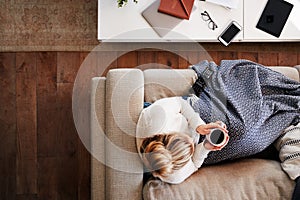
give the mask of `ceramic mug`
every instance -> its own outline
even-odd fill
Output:
[[[223,145],[226,141],[226,137],[225,133],[221,130],[217,128],[213,129],[211,131],[207,136],[206,134],[206,139],[213,145],[219,147]],[[225,125],[226,124],[222,123],[221,127],[225,127]]]

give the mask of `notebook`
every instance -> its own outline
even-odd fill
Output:
[[[194,0],[160,0],[160,5],[158,9],[159,12],[165,13],[179,18],[186,19],[188,20],[190,17],[194,3]]]
[[[257,24],[256,27],[257,28],[270,34],[276,37],[280,37],[282,31],[285,25],[292,10],[293,6],[294,5],[290,3],[283,0],[268,0],[268,1],[265,7]]]
[[[149,24],[156,32],[160,37],[164,37],[167,34],[173,29],[180,23],[184,20],[171,16],[170,15],[158,12],[158,9],[160,4],[160,0],[157,0],[154,2],[142,12],[142,15]]]

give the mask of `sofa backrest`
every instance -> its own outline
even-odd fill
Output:
[[[197,77],[193,70],[189,69],[148,69],[143,72],[144,74],[145,99],[146,102],[153,102],[161,98],[175,96],[182,96],[191,93],[191,85],[195,82]]]
[[[296,67],[280,66],[272,66],[272,67],[270,66],[271,69],[275,71],[279,72],[285,75],[290,78],[299,82],[300,81],[299,74],[300,73]]]
[[[143,71],[144,75],[145,93],[145,102],[153,102],[161,98],[175,96],[181,96],[186,95],[192,93],[192,86],[195,81],[197,77],[192,69],[148,69]],[[283,74],[294,80],[299,81],[299,72],[296,67],[280,66],[270,66],[270,68]]]

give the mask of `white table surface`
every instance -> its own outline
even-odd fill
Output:
[[[156,33],[143,17],[141,14],[154,0],[139,0],[137,4],[133,3],[132,0],[128,0],[128,4],[121,8],[117,8],[117,0],[98,0],[98,40],[123,41],[162,41],[166,40],[183,41],[189,40],[202,41],[217,41],[217,37],[230,22],[231,20],[235,20],[243,27],[243,1],[241,0],[238,6],[238,9],[228,9],[218,5],[197,0],[196,0],[194,5],[196,8],[192,13],[189,20],[184,20],[179,24],[169,33],[162,38]],[[218,26],[214,31],[208,28],[207,22],[203,21],[201,17],[201,14],[205,9]],[[243,32],[240,32],[235,40],[239,40],[243,39]]]
[[[216,42],[218,36],[229,23],[233,20],[237,22],[244,28],[237,36],[234,41],[248,41],[252,42],[267,41],[300,41],[300,0],[286,0],[295,5],[279,39],[256,28],[256,25],[267,1],[268,0],[240,0],[239,4],[237,9],[228,9],[221,6],[206,2],[195,0],[194,9],[189,20],[184,20],[179,24],[169,33],[161,38],[146,21],[141,14],[147,7],[156,0],[139,0],[136,5],[132,0],[128,0],[128,4],[121,8],[117,7],[117,0],[98,0],[98,40],[105,41],[140,42],[183,41]],[[219,27],[214,31],[208,28],[207,22],[202,21],[201,14],[205,9]]]

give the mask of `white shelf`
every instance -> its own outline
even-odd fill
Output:
[[[265,5],[267,0],[241,0],[237,9],[228,9],[211,3],[195,0],[195,7],[189,20],[183,20],[171,31],[163,37],[160,37],[146,21],[141,14],[148,6],[152,4],[155,0],[139,0],[137,4],[133,3],[132,0],[128,0],[128,4],[121,8],[117,8],[117,0],[98,0],[98,39],[102,41],[119,42],[162,42],[166,41],[185,42],[189,41],[206,42],[218,42],[217,38],[229,22],[233,20],[237,21],[243,28],[243,29],[235,39],[234,42],[243,41],[251,42],[266,41],[300,41],[300,12],[300,0],[287,0],[295,5],[287,23],[279,39],[260,30],[255,27]],[[219,27],[214,31],[208,28],[207,22],[203,21],[200,13],[206,10]]]

